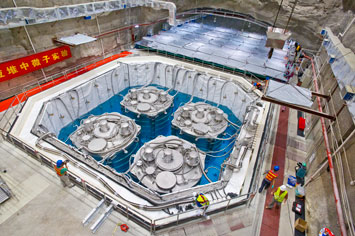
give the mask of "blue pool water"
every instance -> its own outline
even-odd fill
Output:
[[[191,97],[189,94],[179,93],[175,96],[173,106],[168,109],[166,114],[162,113],[153,119],[149,117],[142,115],[138,118],[134,113],[125,110],[120,104],[123,98],[133,86],[122,91],[84,115],[80,117],[62,129],[57,138],[70,145],[73,145],[68,136],[75,131],[81,120],[85,119],[91,115],[99,115],[106,113],[117,112],[132,118],[142,127],[141,132],[138,136],[139,140],[134,142],[127,148],[126,152],[121,151],[117,153],[111,158],[106,160],[104,164],[109,165],[117,171],[121,173],[127,171],[129,167],[129,160],[132,154],[136,153],[142,145],[160,135],[168,136],[169,135],[174,135],[196,144],[197,148],[210,153],[206,156],[205,165],[205,170],[207,170],[207,175],[210,180],[214,182],[218,180],[220,171],[220,166],[223,162],[231,153],[235,139],[230,139],[229,137],[236,134],[240,131],[231,125],[217,138],[224,140],[208,139],[201,139],[196,140],[195,137],[183,133],[171,127],[171,122],[173,118],[173,113],[181,106],[188,102]],[[219,108],[223,110],[228,116],[229,121],[241,126],[240,120],[233,114],[231,110],[224,106],[220,105]],[[203,185],[208,183],[207,179],[203,176],[198,184]],[[192,102],[202,102],[205,100],[194,97]],[[168,94],[175,95],[176,91],[170,90]],[[216,104],[206,100],[206,103],[216,106]],[[153,85],[161,89],[167,90],[167,88]],[[100,156],[94,156],[95,160],[100,160]]]

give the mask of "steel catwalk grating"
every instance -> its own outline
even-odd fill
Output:
[[[287,81],[284,76],[288,47],[286,46],[281,50],[275,48],[272,59],[268,59],[269,48],[265,47],[266,39],[266,28],[247,23],[244,24],[241,20],[229,20],[238,23],[231,28],[225,28],[228,20],[220,17],[207,16],[196,21],[195,20],[172,28],[167,31],[162,31],[157,35],[150,37],[145,37],[137,43],[137,47],[142,47],[166,52],[176,54],[195,59],[218,64],[252,73],[260,77],[271,77],[283,81]]]
[[[10,197],[5,190],[1,187],[0,188],[0,204],[1,204],[10,198]]]

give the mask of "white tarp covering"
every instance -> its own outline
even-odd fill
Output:
[[[92,42],[97,40],[97,38],[96,38],[81,34],[76,34],[74,35],[60,38],[58,41],[66,44],[73,45],[78,45],[87,43]]]
[[[171,88],[177,91],[188,94],[226,106],[231,110],[238,119],[242,120],[248,105],[256,98],[253,92],[248,93],[241,88],[235,83],[231,81],[214,77],[203,72],[195,71],[158,62],[149,62],[151,63],[133,64],[121,64],[116,68],[62,94],[47,102],[44,106],[44,111],[42,117],[40,117],[39,124],[45,127],[51,132],[58,135],[61,129],[78,118],[87,113],[119,92],[129,87],[153,84]]]
[[[270,79],[269,84],[266,92],[266,96],[272,98],[288,103],[297,105],[305,107],[311,107],[313,103],[312,98],[312,94],[310,90],[297,86],[289,84],[282,83],[271,80]]]

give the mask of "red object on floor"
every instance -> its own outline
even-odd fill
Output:
[[[27,98],[45,90],[73,78],[94,69],[107,63],[122,57],[125,57],[133,53],[126,51],[123,52],[119,54],[116,54],[110,57],[99,61],[90,65],[81,68],[74,72],[69,73],[65,76],[62,76],[49,82],[45,83],[40,86],[35,87],[23,93],[17,95],[18,100],[14,97],[12,97],[0,102],[0,112],[7,110],[10,106],[14,106],[27,100]]]
[[[298,123],[298,129],[304,131],[305,127],[305,122],[306,120],[302,117],[300,117]]]
[[[288,126],[289,108],[286,108],[284,111],[279,113],[279,120],[274,147],[273,157],[272,162],[272,167],[277,165],[281,168],[278,172],[278,176],[275,181],[275,185],[274,189],[269,188],[266,194],[266,198],[262,222],[260,233],[261,236],[278,236],[280,215],[280,209],[275,209],[275,206],[272,210],[265,209],[265,208],[269,203],[272,199],[273,195],[271,195],[271,191],[276,189],[283,184],[285,163]]]
[[[126,232],[130,229],[129,228],[126,224],[122,224],[120,227],[122,231]]]

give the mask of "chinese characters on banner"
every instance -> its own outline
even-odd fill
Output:
[[[35,54],[17,59],[5,62],[0,64],[0,82],[2,82],[40,69],[54,64],[69,58],[71,57],[70,46],[63,46],[57,48]]]

